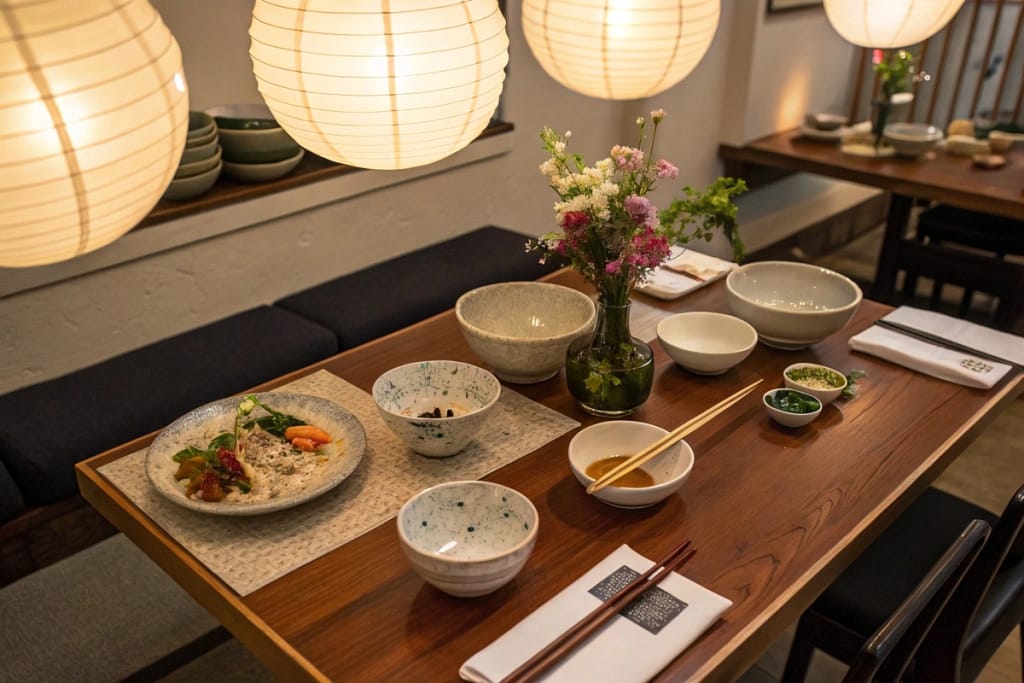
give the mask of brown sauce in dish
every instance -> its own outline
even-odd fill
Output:
[[[635,468],[608,486],[617,487],[637,488],[654,486],[655,482],[652,476],[640,468]],[[629,458],[629,456],[622,455],[604,458],[591,463],[585,470],[586,475],[596,480]]]

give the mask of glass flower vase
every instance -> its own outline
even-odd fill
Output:
[[[875,141],[875,147],[878,148],[881,144],[885,128],[890,118],[893,107],[892,101],[888,98],[883,97],[872,100],[872,113],[871,117],[872,131]]]
[[[631,335],[629,323],[630,303],[611,305],[599,302],[594,333],[592,337],[585,336],[573,342],[567,350],[566,367],[566,379],[569,392],[587,413],[605,417],[621,417],[633,413],[648,399],[653,384],[654,368],[653,353],[648,345]]]

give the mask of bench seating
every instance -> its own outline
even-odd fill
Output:
[[[316,322],[336,333],[340,349],[345,350],[451,308],[462,293],[479,286],[501,281],[534,280],[556,269],[555,263],[539,264],[537,254],[525,252],[526,236],[496,227],[486,227],[437,245],[433,245],[319,285],[278,301],[276,305]]]
[[[537,278],[557,268],[554,264],[540,265],[535,255],[524,253],[525,236],[502,228],[486,227],[316,286],[271,305],[255,308],[69,374],[0,396],[0,560],[0,586],[110,535],[114,531],[77,494],[74,463],[159,428],[199,405],[244,390],[452,307],[460,294],[474,287],[494,282]]]

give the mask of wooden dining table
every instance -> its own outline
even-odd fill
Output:
[[[732,601],[730,609],[656,677],[661,681],[735,681],[817,596],[984,428],[1001,409],[1024,392],[1024,376],[1018,367],[987,392],[941,381],[848,349],[847,341],[890,309],[865,299],[848,325],[825,340],[799,351],[782,351],[758,344],[746,360],[720,376],[694,376],[672,362],[654,338],[656,370],[651,398],[630,418],[672,428],[760,377],[766,389],[780,386],[784,368],[799,361],[819,362],[845,371],[863,369],[858,396],[829,405],[809,427],[787,430],[769,419],[758,391],[688,438],[697,460],[682,490],[654,507],[629,510],[609,507],[585,492],[568,469],[567,446],[575,428],[485,477],[529,496],[540,514],[538,542],[527,564],[512,582],[486,597],[463,599],[448,596],[422,581],[403,557],[393,519],[244,596],[235,592],[106,478],[100,468],[148,445],[153,433],[80,463],[76,471],[83,495],[198,601],[281,680],[390,681],[456,681],[460,665],[624,543],[651,559],[660,557],[687,536],[698,551],[682,572],[690,579]],[[274,388],[323,368],[367,392],[382,371],[410,361],[444,358],[480,363],[463,340],[452,310],[260,386]],[[632,324],[637,335],[652,340],[657,321],[670,313],[692,310],[728,311],[725,285],[720,281],[672,302],[634,295]],[[575,404],[561,375],[533,385],[504,385],[504,391],[513,391],[588,426],[598,421]],[[559,271],[550,280],[586,291],[587,285],[573,272]]]
[[[905,239],[914,201],[919,199],[935,201],[984,213],[1024,220],[1024,150],[1017,146],[1002,154],[1006,161],[1004,167],[992,169],[975,166],[971,157],[952,155],[940,150],[932,151],[919,158],[893,156],[873,158],[846,153],[836,141],[825,142],[804,137],[798,128],[765,136],[741,145],[720,145],[719,152],[725,163],[725,174],[745,177],[758,167],[810,173],[878,188],[891,193],[882,247],[879,256],[872,296],[881,300],[889,299],[894,290],[903,251],[921,248]]]

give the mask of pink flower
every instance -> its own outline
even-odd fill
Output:
[[[664,109],[659,108],[650,112],[652,120],[655,124],[659,124],[665,119],[666,113]]]
[[[884,50],[876,48],[872,52],[872,64],[879,64],[883,62],[884,58]]]
[[[606,274],[614,275],[620,273],[622,265],[621,260],[617,259],[606,264],[605,269]]]
[[[572,230],[584,227],[590,222],[590,218],[587,213],[580,211],[570,211],[563,216],[562,227],[568,230]]]
[[[679,169],[670,162],[664,159],[658,159],[655,164],[656,174],[658,178],[676,178],[679,173]]]
[[[631,195],[624,200],[624,207],[631,218],[637,225],[642,226],[648,229],[652,229],[657,223],[657,214],[655,208],[645,196]]]
[[[627,171],[638,171],[642,169],[643,165],[644,155],[642,151],[638,149],[619,145],[615,145],[611,150],[610,155],[618,168]]]

